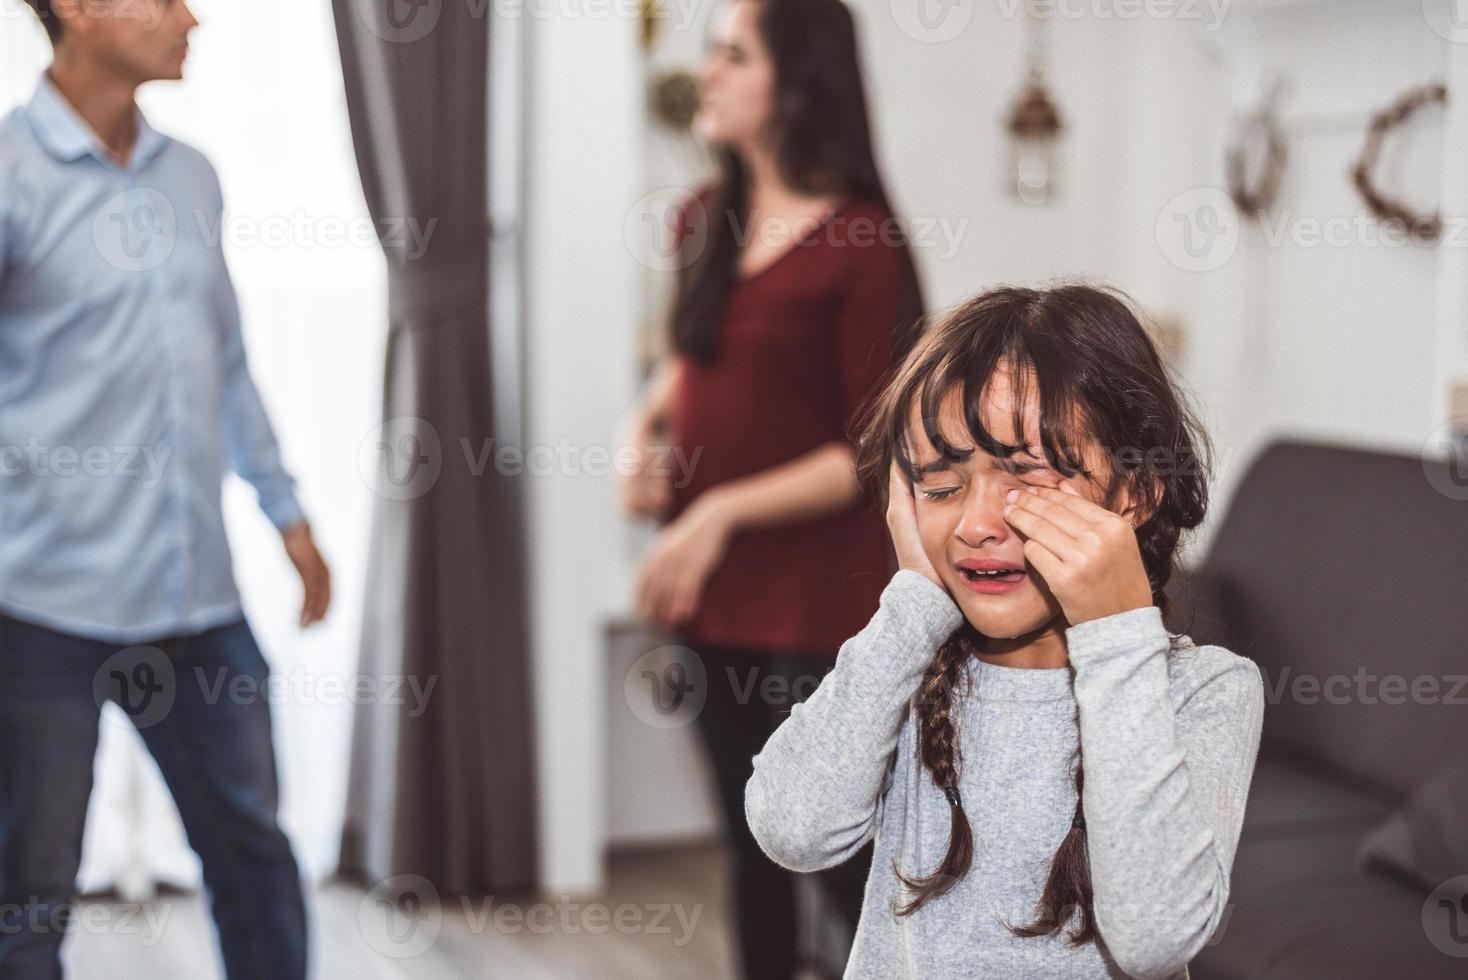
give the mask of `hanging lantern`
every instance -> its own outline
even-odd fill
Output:
[[[1058,147],[1061,124],[1058,111],[1042,80],[1037,77],[1030,80],[1011,110],[1007,126],[1010,138],[1009,191],[1026,204],[1045,205],[1053,199],[1057,189]]]
[[[1026,204],[1041,205],[1051,202],[1056,194],[1059,159],[1058,144],[1062,126],[1058,109],[1047,88],[1044,77],[1045,55],[1044,23],[1035,17],[1030,5],[1026,5],[1029,41],[1026,81],[1008,116],[1009,162],[1006,182],[1010,193]]]

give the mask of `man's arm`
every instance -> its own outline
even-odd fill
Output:
[[[236,296],[220,255],[218,273],[220,296],[218,304],[223,321],[220,370],[222,391],[223,427],[229,468],[252,485],[256,492],[261,508],[277,529],[283,532],[306,519],[295,493],[295,481],[283,465],[277,441],[257,389],[249,373],[243,341]]]
[[[283,465],[277,440],[257,388],[249,373],[242,332],[238,301],[221,247],[214,257],[216,268],[213,283],[217,293],[215,303],[221,326],[220,365],[223,434],[229,468],[253,486],[262,510],[282,535],[286,551],[301,577],[304,593],[299,622],[303,627],[324,617],[330,601],[330,574],[314,542],[311,531],[295,493],[295,481]],[[222,195],[218,213],[222,218]]]

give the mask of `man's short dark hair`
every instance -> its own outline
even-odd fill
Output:
[[[29,6],[36,12],[53,44],[57,43],[61,38],[63,30],[63,24],[52,8],[51,0],[26,0]]]

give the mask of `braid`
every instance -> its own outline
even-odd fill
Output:
[[[972,830],[962,806],[958,790],[961,755],[954,718],[954,692],[961,679],[966,680],[965,667],[982,643],[982,637],[966,622],[940,646],[927,669],[919,691],[920,761],[950,802],[951,825],[948,849],[936,870],[926,877],[910,878],[893,864],[894,874],[915,895],[905,904],[892,903],[892,911],[899,916],[912,915],[930,899],[948,892],[970,869],[973,855]],[[1077,800],[1071,824],[1054,857],[1034,921],[1019,927],[1004,922],[1005,927],[1021,938],[1058,934],[1076,911],[1082,916],[1079,926],[1069,939],[1073,947],[1095,941],[1100,936],[1094,922],[1093,895],[1081,791],[1084,777],[1077,746],[1073,771]]]
[[[1081,916],[1079,924],[1068,940],[1074,948],[1093,941],[1099,936],[1094,917],[1094,901],[1081,793],[1084,776],[1078,747],[1075,754],[1076,763],[1073,771],[1077,796],[1077,802],[1071,826],[1054,856],[1042,895],[1037,905],[1034,921],[1022,926],[1004,925],[1015,935],[1021,938],[1057,935],[1076,912]]]
[[[900,907],[894,902],[892,909],[899,916],[911,915],[930,898],[947,892],[968,872],[972,859],[972,833],[959,796],[958,783],[961,754],[953,718],[953,692],[971,655],[960,630],[941,645],[926,672],[921,686],[918,710],[921,734],[920,749],[921,764],[931,772],[937,786],[943,790],[950,803],[951,827],[948,850],[938,868],[930,875],[914,879],[907,876],[893,863],[894,872],[901,882],[916,893],[911,901]]]

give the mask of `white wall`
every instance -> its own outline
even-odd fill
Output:
[[[612,446],[619,417],[633,397],[639,268],[623,242],[623,216],[638,196],[638,140],[642,125],[636,20],[609,16],[560,16],[529,21],[528,183],[526,257],[527,447],[554,446],[563,438],[576,450]],[[604,621],[628,605],[631,531],[619,517],[614,480],[564,472],[527,482],[540,791],[543,885],[547,891],[579,892],[599,887],[605,820]]]
[[[1259,428],[1417,452],[1429,432],[1438,392],[1434,383],[1436,284],[1444,250],[1412,245],[1386,246],[1346,175],[1362,148],[1368,117],[1407,89],[1443,78],[1450,46],[1427,27],[1418,4],[1347,4],[1349,16],[1320,4],[1268,12],[1234,26],[1231,39],[1243,67],[1283,66],[1292,86],[1284,117],[1292,156],[1275,219],[1286,223],[1252,230],[1244,245],[1263,259],[1258,289],[1261,330],[1267,339],[1253,380],[1259,395],[1255,420]],[[1425,207],[1440,200],[1443,186],[1443,112],[1430,110],[1389,145],[1378,178],[1410,202]],[[1362,231],[1345,234],[1342,245],[1321,244],[1308,237],[1310,220],[1353,222],[1360,217]],[[1296,230],[1274,243],[1269,240],[1281,227]]]

